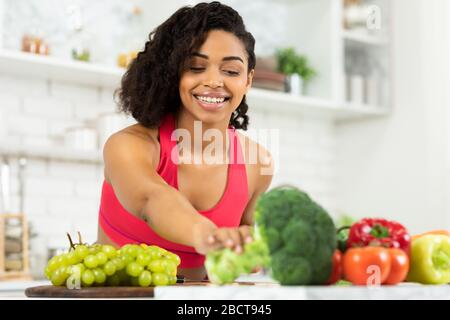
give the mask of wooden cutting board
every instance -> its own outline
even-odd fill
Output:
[[[74,289],[73,290],[63,287],[49,285],[47,286],[40,286],[28,288],[24,291],[27,297],[40,298],[143,298],[154,297],[154,287],[140,288],[142,287],[84,287],[78,290]],[[211,285],[211,283],[207,281],[187,281],[183,283],[177,283],[176,286],[204,286]],[[238,284],[250,285],[254,285],[254,283],[247,282],[245,283],[240,283]]]
[[[152,297],[154,296],[154,288],[152,287],[145,288],[137,287],[93,287],[77,289],[72,290],[65,287],[62,287],[49,285],[47,286],[40,286],[28,288],[24,291],[27,297],[40,298],[129,298]]]
[[[40,286],[28,288],[25,291],[25,295],[28,297],[44,298],[42,297],[55,298],[131,298],[154,297],[154,287],[149,287],[145,288],[139,287],[84,287],[80,289],[69,289],[65,287],[48,285],[49,286]],[[197,285],[203,286],[209,284],[209,282],[188,282],[180,284],[175,284],[178,285],[184,286]]]

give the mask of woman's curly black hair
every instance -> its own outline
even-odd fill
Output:
[[[168,19],[150,33],[144,49],[130,65],[121,82],[121,86],[114,95],[119,97],[118,105],[120,110],[132,115],[136,121],[146,127],[152,128],[160,125],[162,117],[168,113],[175,113],[181,105],[181,101],[179,93],[179,82],[186,62],[193,52],[199,49],[206,39],[207,32],[211,30],[222,30],[232,33],[244,43],[248,56],[248,71],[254,69],[256,61],[254,52],[255,40],[251,33],[247,32],[241,16],[234,9],[215,1],[210,3],[199,3],[193,7],[187,6],[180,8]],[[248,106],[244,97],[241,103],[231,116],[230,124],[237,129],[247,129],[249,119],[247,114]]]

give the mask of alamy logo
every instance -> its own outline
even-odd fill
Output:
[[[67,279],[66,283],[66,287],[70,290],[76,290],[81,289],[81,270],[79,266],[72,266],[71,269],[71,274],[69,278]]]
[[[367,279],[366,285],[369,287],[379,287],[381,284],[381,271],[379,266],[377,265],[370,265],[369,267],[368,265],[366,272],[369,276]]]
[[[234,140],[228,134],[225,138],[219,129],[209,129],[202,131],[202,121],[194,121],[194,127],[193,138],[190,131],[186,129],[178,129],[174,130],[171,136],[171,140],[177,142],[176,146],[171,150],[171,162],[179,164],[206,164],[210,165],[215,164],[261,164],[260,175],[273,175],[276,171],[276,166],[278,163],[279,129],[268,129],[248,130],[248,135],[256,138],[259,143],[268,147],[270,150],[272,161],[258,144],[254,143],[247,143],[247,139],[240,139],[239,143],[241,146],[242,156],[237,155],[239,152]]]

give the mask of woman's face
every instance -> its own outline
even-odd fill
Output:
[[[232,113],[240,104],[244,96],[251,86],[254,70],[248,71],[248,63],[247,54],[244,46],[240,39],[233,34],[222,30],[211,30],[208,34],[205,42],[198,51],[193,53],[189,59],[180,79],[179,87],[179,91],[183,108],[191,114],[196,119],[209,124],[224,122],[228,123]]]

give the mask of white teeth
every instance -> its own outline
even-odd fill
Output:
[[[225,101],[225,98],[214,98],[202,96],[196,96],[197,98],[198,99],[205,102],[212,103],[221,103]]]

